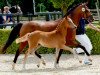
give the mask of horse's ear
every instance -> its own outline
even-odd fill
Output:
[[[86,5],[90,4],[89,3],[88,0],[85,4]]]
[[[88,1],[84,3],[87,5],[88,7],[88,5],[90,1],[91,0],[86,0]]]

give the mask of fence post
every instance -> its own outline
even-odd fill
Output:
[[[98,3],[99,3],[98,0],[97,1],[97,2],[95,2],[96,7],[98,16],[99,21],[100,23],[100,17],[99,9],[98,5],[99,7]]]
[[[17,15],[17,23],[19,23],[20,22],[19,15],[18,13]]]
[[[28,13],[28,20],[31,21],[32,21],[32,13]]]
[[[50,13],[47,13],[46,16],[46,21],[50,21],[51,20],[51,16]],[[47,10],[47,12],[48,12],[48,11]]]
[[[54,10],[54,20],[56,20],[56,14]]]

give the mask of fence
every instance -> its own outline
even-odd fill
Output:
[[[100,15],[98,17],[97,10],[98,9],[91,9],[90,11],[92,12],[94,19],[98,21],[100,16]],[[99,12],[100,14],[100,9],[99,8]]]
[[[5,28],[6,26],[10,26],[14,27],[16,24],[20,22],[19,17],[23,14],[19,14],[15,13],[17,14],[8,14],[11,15],[12,17],[12,21],[13,19],[12,24],[7,23],[9,24],[0,24],[0,28]],[[0,14],[0,16],[6,16],[7,14]],[[16,16],[16,21],[15,19]]]
[[[47,21],[51,20],[55,20],[62,17],[63,16],[62,12],[58,11],[58,12],[53,11],[55,12],[37,12],[36,15],[42,15],[43,16],[44,14],[45,17],[46,22]]]
[[[34,19],[35,20],[44,20],[48,21],[51,20],[55,20],[62,17],[63,16],[62,12],[58,11],[58,12],[53,11],[55,12],[36,12],[35,15],[31,14],[30,13],[24,16],[23,14],[17,14],[19,13],[13,14],[11,14],[14,20],[13,24],[0,24],[0,26],[5,26],[3,27],[7,26],[11,26],[14,27],[15,25],[21,21],[30,21]],[[91,9],[91,11],[93,15],[95,20],[98,20],[99,19],[97,13],[96,9]],[[8,14],[6,14],[0,14],[0,16],[4,16]],[[27,16],[27,20],[26,18]],[[100,11],[100,10],[99,9],[99,11]]]

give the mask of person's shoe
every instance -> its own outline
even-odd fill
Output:
[[[73,48],[73,50],[75,50],[77,54],[83,54],[85,52],[80,48]]]
[[[88,61],[84,61],[84,64],[87,65],[92,65],[92,62]]]

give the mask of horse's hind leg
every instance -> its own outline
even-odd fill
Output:
[[[30,44],[28,49],[25,54],[25,56],[23,62],[23,69],[25,69],[25,66],[28,55],[32,52],[33,54],[35,51],[36,45],[34,44],[35,45],[31,44]]]
[[[41,67],[40,66],[41,61],[43,65],[46,65],[44,58],[39,54],[36,52],[36,50],[40,48],[42,46],[40,45],[39,45],[34,49],[35,51],[35,54],[40,60],[39,64],[37,64],[37,67]],[[31,53],[34,55],[34,52]]]
[[[20,42],[20,47],[16,52],[13,62],[12,69],[15,69],[15,65],[18,58],[18,57],[25,47],[26,47],[27,43],[28,42],[22,42],[21,44]]]
[[[25,56],[23,62],[23,69],[25,69],[26,62],[27,58],[30,53],[30,49],[28,49],[25,54]]]

